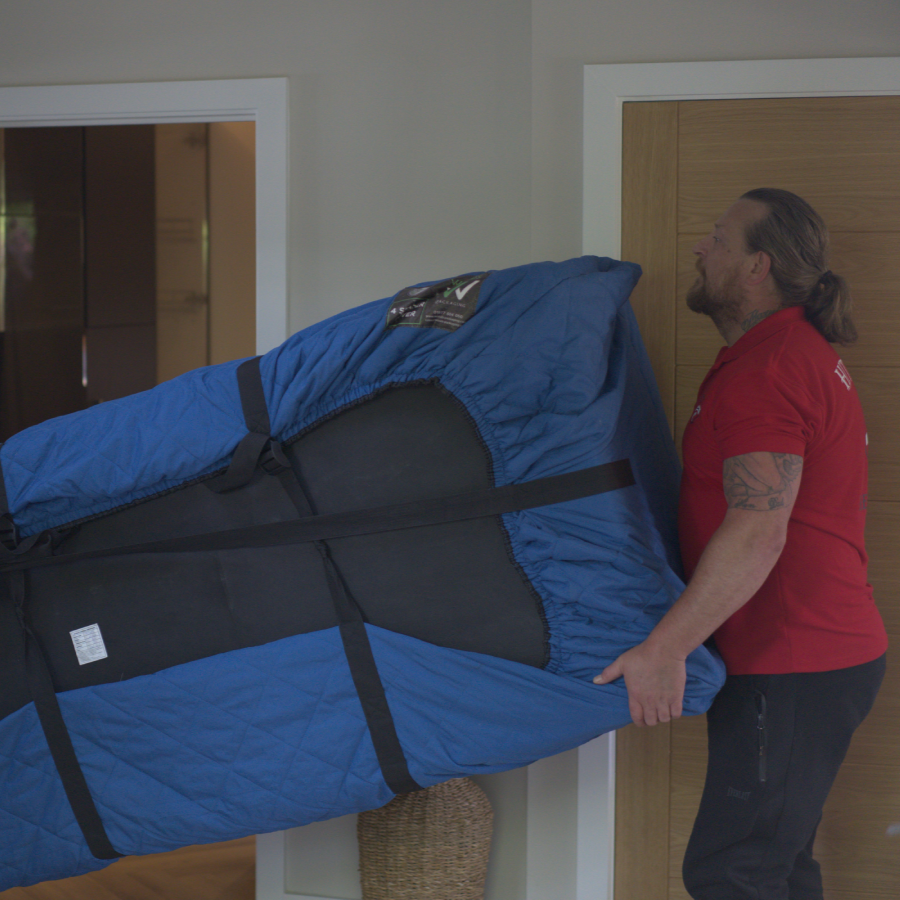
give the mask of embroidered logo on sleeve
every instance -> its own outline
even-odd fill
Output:
[[[835,369],[834,372],[840,379],[847,389],[849,391],[852,385],[852,380],[848,371],[842,360],[839,360]]]
[[[689,423],[694,421],[701,412],[701,404],[698,404],[690,418]]]

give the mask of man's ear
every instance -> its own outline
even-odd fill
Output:
[[[754,285],[762,284],[770,274],[771,268],[771,257],[763,251],[759,251],[752,255],[752,262],[747,280],[749,284]]]

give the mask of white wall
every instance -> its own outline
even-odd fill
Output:
[[[88,3],[36,0],[25,4],[4,3],[0,17],[0,84],[9,85],[288,76],[291,95],[291,326],[296,329],[343,308],[386,295],[414,281],[525,262],[529,259],[530,51],[530,0],[269,0],[92,0]]]
[[[581,250],[582,82],[584,64],[757,59],[776,59],[893,56],[900,54],[900,2],[896,0],[532,0],[533,49],[532,64],[533,149],[532,154],[532,253],[535,258],[568,258]]]
[[[893,0],[344,0],[93,0],[34,0],[5,4],[0,15],[0,85],[288,76],[291,90],[291,326],[296,329],[347,306],[385,295],[413,281],[545,258],[565,258],[581,252],[581,70],[585,63],[894,55],[900,46],[900,3]]]

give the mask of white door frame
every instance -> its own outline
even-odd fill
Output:
[[[621,251],[622,109],[623,102],[642,101],[848,96],[900,95],[900,57],[857,58],[593,65],[584,68],[583,173],[583,253],[619,258]],[[590,744],[579,750],[578,807],[579,811],[578,868],[578,900],[613,900],[615,818],[615,734],[601,738],[608,750],[599,756]],[[593,823],[593,833],[581,835],[581,809],[599,795],[607,798],[605,815]],[[586,877],[596,879],[591,891],[581,890]],[[597,757],[593,765],[587,754]]]
[[[236,80],[10,87],[0,88],[0,127],[74,126],[233,121],[254,121],[256,125],[256,315],[257,352],[263,353],[281,343],[287,337],[288,309],[288,134],[288,83],[286,77]]]

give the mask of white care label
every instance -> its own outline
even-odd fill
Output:
[[[94,624],[70,632],[79,664],[82,665],[107,658],[108,654],[98,625]]]

